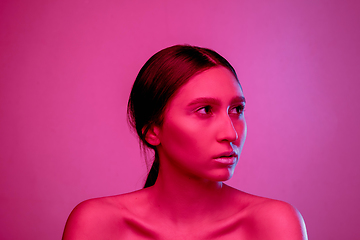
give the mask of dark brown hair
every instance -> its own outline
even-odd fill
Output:
[[[145,139],[146,134],[153,124],[161,126],[164,111],[169,100],[176,92],[180,88],[187,83],[190,78],[210,68],[217,66],[222,66],[230,70],[238,81],[235,70],[226,59],[214,51],[206,48],[186,45],[176,45],[164,49],[156,53],[147,61],[138,74],[134,83],[129,97],[127,114],[129,123],[136,131],[141,141],[140,142],[142,147],[153,149],[155,153],[154,157],[154,161],[148,175],[144,188],[154,185],[157,178],[160,165],[158,154],[155,146],[148,143]]]

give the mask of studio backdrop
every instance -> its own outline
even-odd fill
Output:
[[[360,108],[359,80],[360,48],[360,2],[350,0],[281,0],[259,1],[237,0],[177,1],[153,0],[149,1],[51,0],[30,1],[2,0],[0,7],[0,238],[6,240],[31,239],[60,239],[68,215],[79,202],[91,198],[124,193],[142,188],[147,170],[136,136],[129,128],[126,118],[127,101],[133,81],[141,67],[150,56],[159,50],[175,44],[190,44],[214,49],[230,61],[236,69],[247,100],[245,115],[248,126],[247,139],[235,174],[227,184],[247,192],[288,202],[300,210],[307,225],[309,240],[359,240],[360,164]]]

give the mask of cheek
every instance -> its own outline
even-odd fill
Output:
[[[243,145],[247,135],[247,125],[245,119],[243,119],[243,120],[237,123],[235,127],[236,130],[238,135],[238,143],[241,147]]]
[[[168,122],[163,128],[162,145],[166,148],[168,152],[170,151],[175,154],[179,155],[195,154],[198,147],[199,139],[197,138],[199,134],[193,126],[192,124],[179,121]]]

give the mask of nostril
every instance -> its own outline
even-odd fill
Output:
[[[219,139],[221,141],[235,142],[238,138],[238,134],[234,126],[232,119],[227,115],[225,119],[223,120],[220,128]]]

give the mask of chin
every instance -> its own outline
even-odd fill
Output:
[[[226,176],[225,178],[225,176],[218,179],[218,181],[219,181],[223,182],[231,179],[232,175],[228,176]]]
[[[216,174],[212,175],[209,179],[213,181],[221,182],[229,180],[233,175],[234,171],[231,169],[227,169],[229,170],[224,170],[216,172]]]

